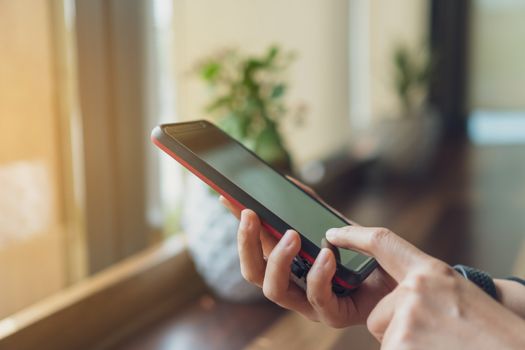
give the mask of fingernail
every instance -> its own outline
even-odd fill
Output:
[[[326,233],[326,238],[331,239],[332,237],[332,239],[336,237],[338,230],[337,228],[333,228],[329,229]]]
[[[294,242],[294,238],[293,234],[291,230],[288,230],[283,236],[281,239],[282,244],[286,247],[287,247],[291,246]]]

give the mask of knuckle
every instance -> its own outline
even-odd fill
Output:
[[[443,263],[442,263],[437,267],[436,271],[440,277],[443,287],[452,293],[457,294],[461,288],[461,279],[458,273],[451,267]]]
[[[272,250],[268,256],[267,263],[269,265],[272,267],[277,268],[280,264],[284,257],[283,252],[280,245],[276,245],[274,249]]]
[[[316,308],[322,308],[326,306],[327,302],[320,291],[321,286],[323,282],[320,277],[311,270],[307,275],[306,279],[307,281],[307,287],[306,292],[307,298],[310,304]]]
[[[371,232],[371,234],[369,240],[370,247],[374,248],[375,247],[381,246],[383,243],[392,233],[389,229],[385,228],[378,228]]]
[[[281,275],[287,271],[288,273],[289,271],[288,267],[291,263],[291,258],[281,250],[277,247],[270,252],[266,264],[267,265],[266,270],[270,276],[274,276]]]
[[[314,291],[311,291],[311,290],[307,288],[307,298],[310,304],[316,308],[323,308],[326,304],[326,300],[320,295]]]
[[[397,343],[399,344],[400,348],[407,349],[413,349],[412,345],[414,342],[415,333],[413,327],[412,329],[411,325],[405,324],[404,326],[400,327],[397,331],[397,339],[398,337]]]
[[[314,273],[316,272],[315,268],[313,268],[309,270],[306,276],[306,280],[307,286],[311,287],[313,288],[307,288],[307,291],[310,291],[315,288],[322,282],[318,273]]]
[[[456,273],[452,267],[441,261],[434,258],[432,262],[430,262],[429,267],[433,273],[444,277],[455,277]]]
[[[278,303],[281,301],[282,297],[281,293],[270,285],[271,284],[265,283],[264,283],[262,287],[263,293],[265,297],[272,301],[276,303]]]
[[[410,299],[405,305],[405,317],[408,325],[414,326],[418,322],[420,315],[421,311],[424,307],[424,303],[422,297],[419,295],[413,295]]]
[[[239,247],[242,247],[246,246],[249,242],[249,234],[248,230],[245,226],[245,225],[240,224],[238,229],[237,232],[237,240]]]
[[[425,273],[419,272],[414,274],[407,280],[407,281],[406,285],[409,291],[416,295],[419,294],[423,294],[427,288],[429,276]]]
[[[457,282],[456,273],[452,268],[443,262],[436,259],[410,274],[404,282],[403,285],[407,290],[413,294],[424,294],[428,292],[431,284],[435,284],[438,282],[443,286],[453,287],[455,282]]]

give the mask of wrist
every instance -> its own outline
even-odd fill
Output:
[[[453,267],[453,269],[466,279],[476,285],[495,300],[499,300],[496,287],[493,279],[488,273],[478,269],[469,266],[458,264]]]
[[[521,317],[525,319],[525,287],[519,283],[514,281],[502,279],[493,279],[496,287],[498,298],[502,305]]]

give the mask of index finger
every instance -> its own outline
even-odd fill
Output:
[[[356,226],[347,226],[340,228],[334,228],[327,231],[326,236],[328,240],[333,244],[340,247],[359,251],[367,255],[373,256],[378,262],[384,270],[398,282],[402,280],[409,271],[419,268],[435,260],[434,258],[424,253],[407,241],[385,228],[372,228]]]

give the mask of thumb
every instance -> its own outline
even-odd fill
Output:
[[[387,229],[383,228],[371,228],[356,226],[348,226],[340,228],[334,228],[327,231],[326,237],[329,242],[339,247],[356,250],[375,258],[383,269],[399,283],[411,269],[417,268],[424,264],[433,260],[433,258],[427,255],[408,242]]]

